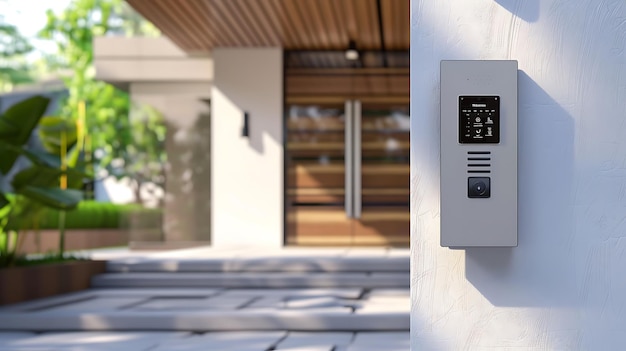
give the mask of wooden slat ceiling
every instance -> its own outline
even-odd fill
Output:
[[[345,50],[350,39],[355,40],[359,49],[368,50],[381,50],[383,40],[386,50],[409,50],[409,0],[126,0],[131,6],[155,25],[168,37],[182,49],[190,53],[205,53],[216,47],[256,47],[279,46],[287,50]],[[382,41],[379,26],[379,7],[382,21]]]
[[[343,51],[287,51],[285,66],[288,68],[349,68],[354,67],[355,62],[346,60],[345,55]],[[408,68],[410,63],[409,51],[399,51],[387,52],[383,55],[381,51],[368,51],[361,53],[361,61],[362,67],[373,68],[381,67],[402,68]],[[386,66],[384,62],[384,57],[386,60]]]

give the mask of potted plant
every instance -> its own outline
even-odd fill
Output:
[[[34,263],[17,255],[20,243],[20,232],[36,225],[38,216],[45,207],[54,208],[62,212],[75,208],[82,199],[82,192],[63,185],[80,183],[86,174],[76,167],[68,167],[64,159],[55,154],[28,148],[27,143],[33,131],[37,127],[49,104],[49,99],[38,95],[13,105],[0,118],[0,173],[5,177],[11,173],[10,181],[12,188],[11,195],[4,189],[0,189],[0,268],[0,287],[0,304],[3,304],[72,291],[88,286],[90,274],[104,271],[103,262],[64,262],[63,243],[60,243],[60,251],[53,257],[48,257],[41,262],[58,264],[32,267],[14,267],[19,264],[28,265]],[[31,161],[28,166],[11,172],[21,155]],[[37,283],[36,278],[42,279]]]

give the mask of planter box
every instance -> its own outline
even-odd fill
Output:
[[[78,291],[86,289],[90,286],[92,276],[105,272],[106,265],[106,261],[76,261],[69,262],[23,267],[16,267],[0,269],[0,305],[10,304],[67,293]]]
[[[71,229],[66,231],[65,241],[67,251],[95,249],[96,248],[120,246],[127,246],[131,232],[123,229]],[[34,232],[27,232],[23,234],[22,243],[20,250],[20,254],[26,254],[54,252],[58,249],[60,235],[58,230],[41,230],[38,237]]]

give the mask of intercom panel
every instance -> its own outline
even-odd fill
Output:
[[[440,161],[440,213],[441,225],[440,240],[441,246],[454,248],[473,247],[502,247],[517,246],[517,61],[442,61],[440,79],[441,156]]]

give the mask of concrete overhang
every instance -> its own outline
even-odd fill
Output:
[[[165,37],[154,38],[103,37],[99,37],[94,39],[94,60],[96,72],[96,79],[110,83],[127,91],[131,83],[173,83],[177,82],[196,83],[205,83],[213,81],[213,62],[209,56],[190,56],[180,49]]]

